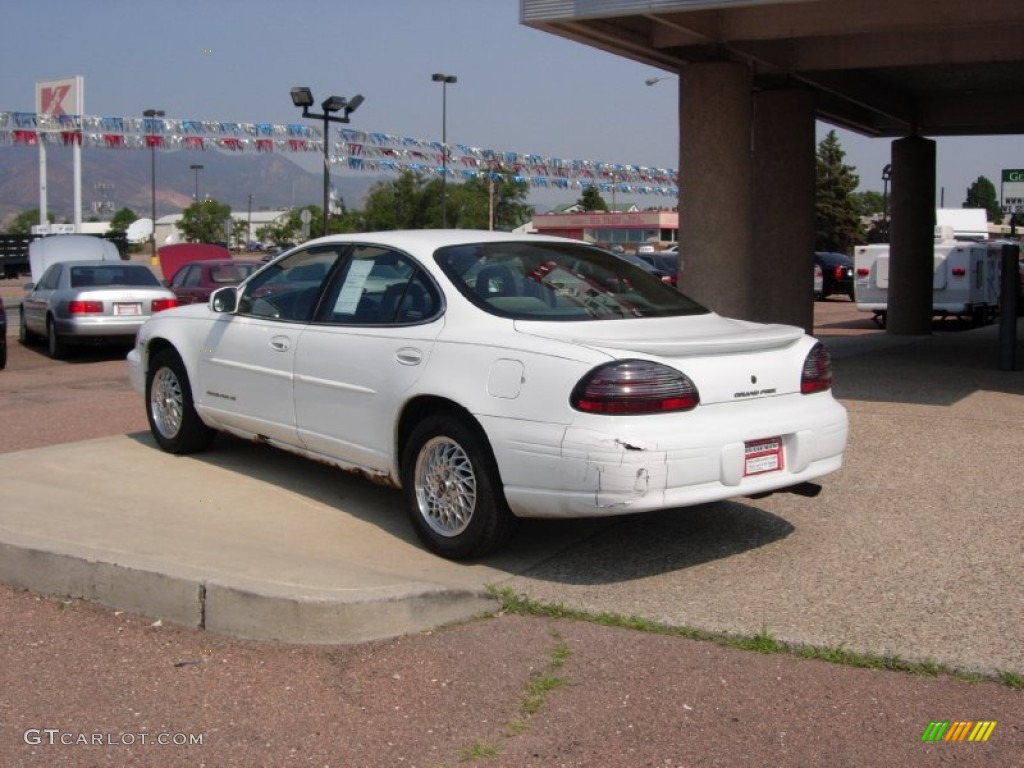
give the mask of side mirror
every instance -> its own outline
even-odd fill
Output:
[[[235,287],[231,286],[218,289],[211,294],[209,304],[211,310],[216,313],[232,313],[236,311],[238,303],[238,294]]]

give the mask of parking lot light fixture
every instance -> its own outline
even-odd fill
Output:
[[[351,100],[337,96],[330,96],[321,103],[322,114],[310,113],[309,108],[315,103],[311,89],[307,87],[293,87],[290,92],[293,105],[302,109],[302,117],[323,120],[323,219],[322,234],[327,236],[330,198],[330,143],[329,122],[350,123],[349,116],[364,102],[362,94],[354,96]],[[341,115],[333,114],[341,111]]]
[[[150,241],[151,257],[155,257],[156,253],[155,237],[156,215],[156,186],[155,173],[156,141],[155,139],[150,142],[151,154],[151,213],[152,229],[150,235]],[[162,118],[165,114],[165,110],[149,109],[143,110],[143,116],[150,119],[152,121],[156,118]]]
[[[447,228],[446,203],[447,161],[448,150],[446,134],[446,89],[448,84],[453,84],[457,82],[457,76],[443,73],[434,73],[432,76],[432,82],[440,82],[442,85],[442,178],[442,228]]]
[[[200,164],[190,164],[190,169],[194,171],[195,175],[195,186],[194,201],[199,203],[199,171],[204,169],[204,165]]]

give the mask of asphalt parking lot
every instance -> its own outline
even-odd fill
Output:
[[[1024,446],[1024,386],[1020,373],[995,370],[994,331],[938,327],[930,338],[888,338],[842,299],[817,304],[817,333],[834,350],[838,396],[851,412],[851,441],[844,470],[825,480],[825,492],[815,501],[783,495],[595,524],[530,525],[508,554],[470,567],[440,564],[423,578],[432,583],[504,586],[539,601],[728,633],[765,633],[784,641],[933,662],[992,675],[1024,673],[1024,647],[1019,636],[1022,607],[1019,457]],[[339,744],[322,764],[446,764],[460,760],[458,746],[477,731],[502,748],[486,765],[528,765],[527,742],[537,765],[791,765],[1010,764],[1023,747],[1020,693],[994,683],[963,684],[742,654],[720,656],[716,647],[631,633],[535,619],[506,618],[336,651],[368,693],[391,675],[421,678],[432,652],[453,662],[442,674],[467,684],[489,725],[463,723],[443,737],[407,735],[405,722],[377,711],[364,722],[396,729],[395,743],[360,760]],[[149,454],[141,405],[127,387],[120,353],[89,352],[59,364],[14,343],[8,370],[0,374],[0,482],[32,482],[33,469],[45,465],[47,479],[34,489],[43,496],[64,485],[59,531],[74,525],[74,465],[84,449],[102,464],[102,450],[127,451],[128,461]],[[229,473],[241,494],[270,475],[294,503],[289,513],[338,527],[337,510],[352,514],[368,538],[356,543],[398,547],[400,560],[427,569],[385,489],[229,440],[203,469]],[[233,659],[282,659],[279,645],[239,645],[221,635],[150,626],[150,621],[75,603],[66,616],[100,634],[115,631],[144,650],[160,636],[185,659],[189,645],[210,643]],[[572,649],[572,691],[520,740],[493,732],[516,696],[513,682],[542,669],[559,636]],[[6,690],[26,680],[11,673],[27,662],[20,638],[27,632],[54,646],[68,642],[51,623],[46,600],[16,592],[4,594]],[[954,753],[919,744],[925,719],[994,719],[1002,740]],[[697,691],[759,735],[745,745],[706,707],[699,727],[715,734],[715,744],[680,733],[695,707],[686,698]],[[841,724],[840,712],[876,737],[876,750],[800,728],[801,717]],[[0,757],[27,711],[7,694],[3,727]],[[637,705],[631,726],[609,714],[608,686]],[[55,764],[52,750],[27,752],[21,743],[5,764]],[[591,720],[619,732],[620,751],[582,726]],[[44,691],[29,698],[37,714],[62,711]],[[88,677],[104,692],[118,677],[93,670]],[[269,535],[259,556],[265,557],[288,531],[285,526]],[[706,689],[709,675],[740,690]],[[180,509],[188,494],[181,482],[171,482]],[[70,764],[85,764],[85,753],[63,751]],[[317,651],[300,651],[308,665],[323,663]],[[712,665],[689,669],[694,653]],[[118,645],[133,670],[136,656]],[[92,722],[83,703],[78,716],[80,722]],[[663,673],[659,684],[651,679],[652,664]],[[205,709],[203,722],[224,721]]]

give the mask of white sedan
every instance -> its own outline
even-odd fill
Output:
[[[513,533],[517,519],[601,516],[665,509],[786,489],[814,495],[812,480],[840,468],[848,430],[846,410],[831,396],[831,362],[823,346],[798,328],[721,318],[632,264],[576,240],[486,232],[425,230],[331,236],[309,242],[282,255],[240,285],[217,290],[208,303],[165,311],[145,324],[128,359],[133,385],[144,396],[151,430],[160,448],[176,454],[203,450],[217,430],[271,444],[402,488],[413,526],[426,547],[447,558],[472,558],[498,548]]]

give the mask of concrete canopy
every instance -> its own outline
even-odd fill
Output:
[[[526,25],[677,73],[687,64],[713,60],[741,62],[751,68],[754,88],[802,87],[813,91],[817,118],[871,137],[1024,134],[1024,2],[1017,0],[710,0],[520,0],[521,21]]]

